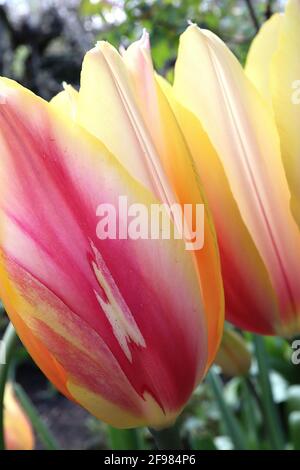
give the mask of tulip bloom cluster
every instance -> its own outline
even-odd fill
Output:
[[[21,339],[41,369],[61,392],[104,421],[118,427],[152,426],[157,428],[170,425],[179,413],[215,358],[222,337],[224,303],[223,282],[228,319],[240,327],[266,334],[292,334],[300,331],[299,133],[297,126],[300,109],[291,102],[292,81],[300,77],[298,55],[299,47],[300,1],[290,0],[284,16],[274,16],[254,41],[245,72],[223,42],[211,33],[191,25],[181,37],[173,87],[154,73],[147,34],[121,54],[106,42],[101,42],[84,57],[79,93],[68,85],[49,104],[11,80],[0,78],[0,176],[1,192],[0,215],[0,295]],[[187,251],[183,239],[113,239],[97,237],[97,208],[104,203],[117,207],[122,196],[131,204],[140,204],[149,208],[154,204],[204,204],[204,244],[200,250]],[[118,226],[124,226],[123,214],[118,212]]]

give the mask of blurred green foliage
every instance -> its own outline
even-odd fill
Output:
[[[159,72],[171,79],[177,51],[179,36],[185,29],[189,21],[193,22],[216,33],[226,42],[243,64],[250,44],[258,28],[270,14],[282,8],[282,0],[155,0],[49,0],[45,1],[31,0],[1,0],[0,5],[0,73],[18,80],[26,86],[48,99],[60,90],[62,80],[78,86],[82,59],[85,52],[94,45],[97,40],[107,40],[117,47],[121,46],[126,47],[141,36],[144,27],[150,32],[154,64]]]
[[[224,39],[242,62],[244,62],[249,45],[256,31],[256,26],[249,10],[249,4],[252,4],[257,23],[261,24],[270,13],[280,8],[279,3],[275,2],[253,1],[253,2],[229,0],[175,0],[139,1],[135,0],[113,1],[100,1],[82,0],[80,7],[81,16],[91,17],[99,15],[103,24],[103,31],[98,34],[99,39],[105,38],[116,46],[122,43],[125,47],[140,36],[143,28],[147,29],[151,35],[152,51],[155,64],[160,71],[164,71],[169,65],[173,65],[176,55],[179,36],[185,29],[189,21],[197,24],[214,32]]]

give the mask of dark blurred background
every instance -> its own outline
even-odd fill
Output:
[[[117,47],[121,45],[126,46],[140,36],[143,28],[147,28],[151,35],[152,48],[155,65],[160,73],[171,78],[180,33],[185,29],[189,20],[215,32],[225,41],[243,63],[250,43],[258,27],[271,13],[282,9],[285,0],[242,0],[238,1],[228,0],[143,0],[0,0],[0,74],[13,78],[48,100],[60,90],[63,80],[78,87],[82,59],[85,52],[94,45],[97,40],[108,40]]]

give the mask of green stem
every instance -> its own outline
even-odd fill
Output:
[[[250,16],[254,26],[256,30],[256,32],[258,32],[260,28],[260,24],[258,19],[256,13],[255,9],[252,3],[252,0],[245,0],[249,13]]]
[[[4,349],[5,353],[5,363],[0,365],[0,449],[3,450],[5,449],[4,434],[4,397],[5,387],[7,379],[9,367],[12,359],[14,350],[17,343],[18,338],[15,331],[13,326],[10,322],[7,327],[3,336],[1,345]]]
[[[20,403],[26,414],[30,420],[35,431],[40,440],[43,444],[46,450],[58,450],[59,446],[56,440],[52,434],[42,421],[35,407],[21,386],[15,383],[14,390],[16,395]]]
[[[271,444],[274,450],[280,450],[284,449],[284,436],[282,430],[281,423],[277,408],[274,402],[272,390],[270,382],[268,365],[267,362],[267,354],[263,337],[258,335],[253,335],[257,362],[258,364],[259,376],[259,380],[261,391],[262,406],[264,411],[266,425],[269,433]]]
[[[174,427],[167,428],[160,430],[156,430],[150,427],[149,429],[155,441],[158,450],[179,450],[183,448],[181,443],[179,431],[176,425],[172,426]]]
[[[207,377],[215,396],[224,421],[224,424],[236,450],[247,450],[247,444],[242,430],[236,418],[228,405],[225,401],[223,395],[223,388],[220,380],[217,374],[211,369]]]
[[[254,397],[252,397],[251,392],[249,388],[248,381],[246,377],[241,378],[241,391],[242,397],[241,401],[242,407],[242,413],[244,420],[244,426],[247,430],[247,441],[249,442],[249,446],[251,450],[259,449],[259,444],[257,434],[257,428],[255,414],[255,406]]]
[[[118,429],[108,426],[108,432],[112,451],[113,450],[139,450],[143,448],[142,440],[138,429],[128,429],[122,430]]]
[[[4,307],[1,301],[0,302],[0,314],[1,316],[4,315],[5,312]]]

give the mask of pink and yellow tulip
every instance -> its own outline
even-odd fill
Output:
[[[214,358],[220,342],[223,323],[223,292],[218,251],[214,229],[207,207],[205,213],[204,249],[186,252],[183,240],[101,239],[96,237],[97,208],[102,202],[116,205],[119,197],[125,195],[129,203],[142,203],[147,207],[156,202],[200,203],[204,201],[190,153],[173,112],[153,73],[147,34],[140,41],[134,44],[121,56],[109,43],[101,42],[86,55],[83,63],[79,93],[68,86],[48,104],[15,82],[4,78],[0,78],[0,181],[1,189],[0,224],[0,296],[22,341],[41,369],[63,394],[81,405],[97,417],[116,427],[133,427],[143,425],[163,427],[174,421]]]
[[[7,383],[5,388],[4,405],[4,430],[5,448],[8,450],[33,450],[35,440],[31,422],[21,407],[14,394],[12,383]]]
[[[183,130],[187,143],[196,163],[215,221],[221,256],[227,318],[239,327],[263,334],[280,334],[289,336],[300,333],[300,134],[299,130],[300,107],[291,96],[297,92],[295,86],[300,84],[300,0],[290,0],[283,15],[275,15],[263,27],[253,43],[245,71],[223,42],[212,33],[191,25],[181,37],[173,87],[159,80]]]

